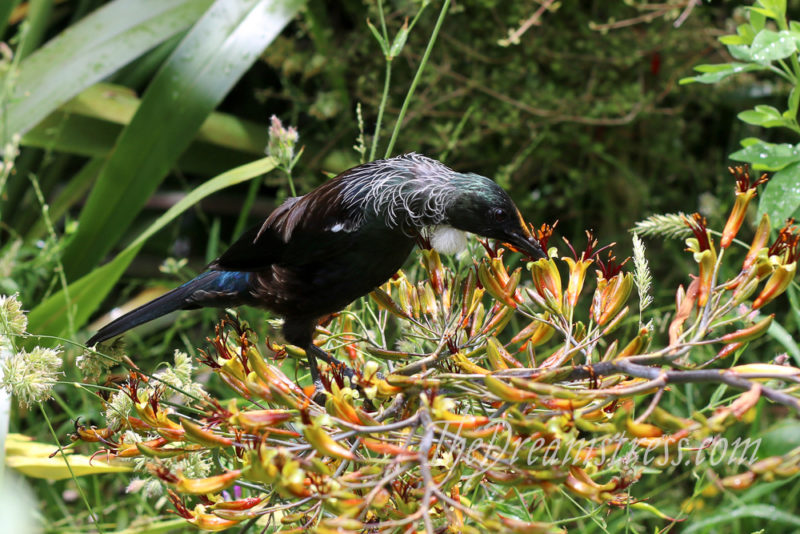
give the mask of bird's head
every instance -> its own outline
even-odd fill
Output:
[[[530,233],[516,206],[505,191],[490,179],[473,173],[458,173],[436,160],[414,153],[366,163],[340,175],[337,187],[346,207],[363,220],[372,216],[390,228],[401,227],[415,232],[433,228],[430,235],[433,246],[441,252],[454,253],[466,246],[463,231],[506,243],[534,258],[540,258],[545,256],[538,242]]]
[[[488,178],[472,173],[457,173],[452,179],[457,186],[458,193],[446,209],[445,223],[456,229],[503,242],[535,259],[544,258],[545,254],[539,243],[528,229],[519,211],[507,193],[498,185]]]

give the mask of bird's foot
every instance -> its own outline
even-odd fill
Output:
[[[344,378],[348,379],[352,387],[356,387],[355,372],[354,370],[315,345],[311,344],[306,350],[309,365],[312,379],[315,387],[315,392],[312,397],[315,403],[324,406],[326,399],[326,390],[325,383],[321,377],[318,365],[316,360],[320,359],[328,364],[332,378],[338,382],[345,383]],[[326,381],[330,379],[326,375]]]
[[[324,406],[327,399],[327,391],[323,383],[319,378],[314,383],[315,390],[312,396],[313,402],[321,406]]]

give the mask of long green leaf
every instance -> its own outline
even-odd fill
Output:
[[[15,133],[25,133],[54,110],[84,89],[103,79],[156,45],[193,24],[211,4],[211,0],[115,0],[92,13],[57,36],[21,63],[13,97],[0,122],[0,138],[5,143]]]
[[[687,534],[696,532],[707,531],[715,532],[733,531],[733,526],[728,531],[720,526],[738,521],[744,518],[764,519],[764,525],[769,527],[767,531],[776,533],[780,529],[779,525],[785,525],[800,529],[800,516],[782,510],[772,505],[760,504],[754,504],[731,509],[720,510],[708,518],[696,521],[682,531]]]
[[[105,83],[99,83],[85,90],[60,108],[63,112],[81,115],[120,124],[128,124],[134,116],[140,103],[134,92],[126,87]],[[264,149],[267,143],[267,127],[226,113],[214,112],[202,124],[195,139],[201,141],[253,154],[263,155]]]
[[[22,139],[22,145],[94,158],[107,158],[114,149],[114,141],[124,129],[122,125],[77,114],[68,114],[61,111],[56,111],[28,132]],[[204,177],[219,174],[226,170],[246,163],[252,160],[253,151],[242,152],[196,140],[180,157],[175,166],[183,171],[196,174]]]
[[[795,365],[800,365],[800,348],[790,333],[781,325],[778,323],[774,322],[770,324],[766,334],[769,335],[785,348],[788,353],[795,359]]]
[[[17,49],[16,54],[21,58],[27,57],[31,52],[37,48],[42,41],[50,18],[53,6],[54,0],[30,0],[28,3],[28,9],[26,19],[27,29],[21,34],[24,36]]]
[[[5,0],[4,2],[0,2],[0,39],[2,39],[8,26],[10,18],[15,9],[19,3],[20,0]]]
[[[125,271],[146,240],[185,211],[207,196],[226,187],[241,183],[271,171],[276,166],[273,158],[267,157],[229,171],[208,181],[195,189],[156,220],[151,226],[110,262],[95,270],[69,285],[69,294],[72,300],[68,302],[63,291],[59,291],[34,308],[29,315],[29,328],[30,332],[52,335],[65,335],[68,329],[67,314],[68,306],[73,306],[75,326],[79,327],[86,323],[90,316],[99,306]]]
[[[117,242],[186,148],[208,116],[260,54],[294,16],[301,2],[294,0],[243,0],[236,2],[217,0],[181,42],[150,84],[134,117],[123,131],[80,216],[76,235],[65,252],[64,265],[68,279],[75,279],[89,271]]]

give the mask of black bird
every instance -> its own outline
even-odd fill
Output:
[[[545,257],[542,249],[528,230],[518,210],[506,192],[490,179],[473,173],[457,173],[434,159],[411,153],[389,159],[373,161],[348,170],[303,196],[290,198],[270,214],[263,224],[248,231],[196,278],[102,327],[86,344],[90,346],[112,338],[138,325],[179,309],[247,305],[265,308],[284,318],[283,333],[287,342],[305,349],[315,383],[318,376],[315,356],[330,362],[337,361],[312,343],[312,335],[320,319],[343,308],[387,281],[405,262],[420,235],[428,237],[433,247],[444,253],[453,253],[466,246],[464,231],[505,242],[534,258]]]

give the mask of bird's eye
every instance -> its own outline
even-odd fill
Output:
[[[496,208],[492,210],[492,217],[495,222],[501,223],[508,219],[508,215],[507,211],[501,208]]]

